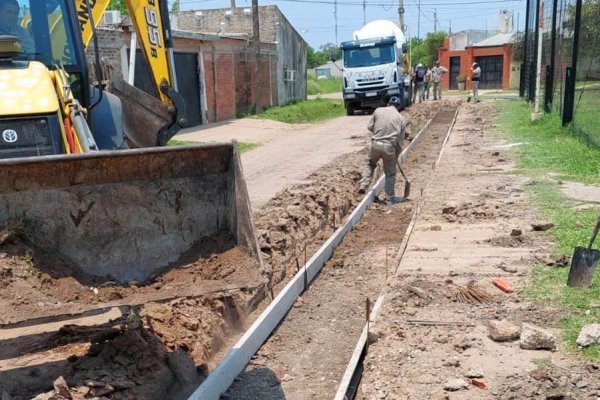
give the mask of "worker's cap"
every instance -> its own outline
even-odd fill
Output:
[[[400,106],[401,105],[401,101],[399,97],[395,96],[391,96],[388,101],[388,105]]]
[[[423,67],[423,65],[424,64],[420,63],[416,66],[419,67]]]
[[[478,64],[479,63],[475,62],[471,65],[474,67],[478,66]]]

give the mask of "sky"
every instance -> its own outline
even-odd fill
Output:
[[[276,5],[299,33],[317,51],[323,45],[329,43],[337,44],[352,39],[352,33],[360,28],[364,23],[379,19],[386,19],[398,22],[398,3],[404,1],[405,12],[404,17],[409,36],[425,38],[427,32],[434,32],[434,12],[438,18],[437,30],[457,32],[466,29],[497,29],[499,11],[505,9],[513,12],[515,31],[518,25],[522,31],[525,23],[525,14],[526,0],[258,0],[259,6],[268,5]],[[230,7],[232,0],[180,0],[181,10],[198,10]],[[237,7],[251,7],[251,0],[235,0]],[[337,13],[334,13],[337,3]]]

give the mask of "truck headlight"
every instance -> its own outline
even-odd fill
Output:
[[[344,98],[349,99],[354,99],[356,97],[354,93],[347,93],[349,94],[344,94]]]
[[[386,92],[390,95],[399,94],[400,92],[401,91],[397,88],[393,88],[395,89],[390,89]]]

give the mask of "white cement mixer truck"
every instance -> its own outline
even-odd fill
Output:
[[[355,110],[366,110],[375,108],[385,104],[390,97],[395,96],[400,97],[404,108],[411,102],[411,88],[410,75],[404,70],[409,65],[406,59],[407,46],[405,36],[398,26],[391,21],[383,20],[376,20],[367,24],[359,30],[354,32],[352,41],[341,42],[341,48],[343,52],[343,96],[347,115],[353,115]]]

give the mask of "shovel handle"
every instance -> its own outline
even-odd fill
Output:
[[[596,222],[590,242],[588,246],[588,250],[591,249],[592,246],[595,240],[597,235],[600,230],[600,215],[599,215]]]
[[[397,159],[397,165],[405,181],[409,181],[408,180],[405,174],[402,169],[399,161]],[[600,221],[600,216],[599,218],[599,223]],[[598,228],[600,229],[600,225]]]

